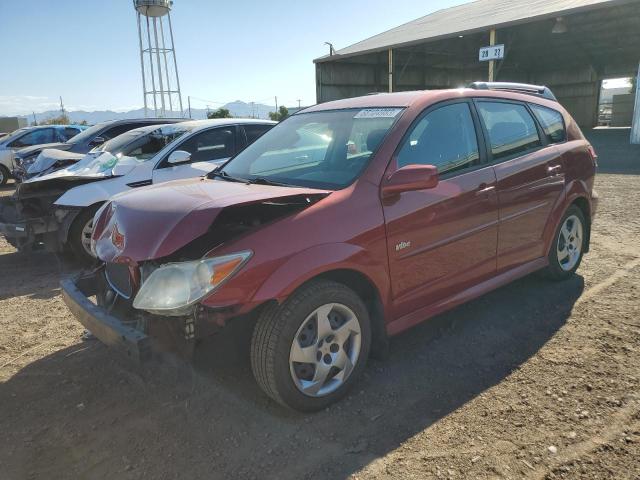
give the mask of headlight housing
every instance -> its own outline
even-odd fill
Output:
[[[206,258],[194,261],[165,264],[153,271],[149,277],[143,284],[136,296],[133,303],[134,308],[147,311],[151,313],[172,316],[178,316],[186,314],[191,306],[219,287],[239,270],[248,260],[252,256],[252,251],[245,251],[219,257]]]
[[[33,154],[29,156],[23,157],[16,154],[14,158],[15,163],[18,167],[22,167],[25,171],[34,163],[38,156],[38,154]]]

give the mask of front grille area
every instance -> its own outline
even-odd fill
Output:
[[[110,286],[119,294],[126,299],[130,299],[133,294],[133,283],[130,270],[128,265],[119,263],[107,263],[105,266],[105,276]]]

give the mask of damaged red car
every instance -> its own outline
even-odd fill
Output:
[[[574,121],[547,88],[527,85],[478,83],[465,89],[380,94],[317,105],[291,116],[207,177],[141,188],[116,196],[96,213],[92,247],[101,264],[93,271],[62,282],[64,300],[80,322],[103,342],[145,359],[157,349],[174,348],[188,353],[200,338],[217,333],[234,322],[252,322],[251,363],[257,381],[267,395],[284,405],[303,411],[320,410],[344,395],[360,375],[370,354],[384,354],[390,337],[444,311],[539,269],[557,281],[573,276],[588,246],[597,197],[593,189],[597,156]]]

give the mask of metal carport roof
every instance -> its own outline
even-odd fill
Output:
[[[639,0],[478,0],[473,2],[437,11],[374,36],[337,51],[333,54],[318,58],[313,62],[324,62],[346,57],[429,41],[486,30],[493,27],[500,28],[530,21],[559,16],[602,7],[606,4],[614,5],[628,3]]]

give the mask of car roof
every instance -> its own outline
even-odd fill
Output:
[[[120,124],[127,123],[147,123],[151,122],[155,125],[183,122],[188,119],[182,118],[134,118],[132,119],[122,119],[108,120],[96,123],[90,126],[95,126],[108,127]]]
[[[223,118],[219,119],[195,120],[184,122],[185,125],[193,128],[192,132],[211,127],[216,126],[236,125],[243,124],[253,124],[272,125],[276,125],[277,122],[268,120],[258,119],[236,118]]]
[[[148,133],[163,127],[172,126],[177,124],[175,123],[172,123],[168,124],[159,124],[147,125],[129,130],[120,135],[125,135],[134,132]],[[188,122],[184,122],[182,123],[186,123]],[[118,137],[113,137],[116,138]]]
[[[412,91],[389,93],[375,93],[368,95],[326,102],[309,107],[293,114],[297,115],[310,112],[332,110],[360,108],[377,108],[408,107],[416,103],[427,104],[431,101],[441,101],[448,98],[473,97],[482,97],[503,98],[538,102],[544,104],[550,101],[534,95],[506,90],[481,90],[469,88],[459,88],[457,89],[443,89]]]
[[[80,125],[68,124],[70,125],[49,124],[45,125],[40,125],[27,127],[23,127],[23,128],[18,130],[36,130],[40,129],[49,128],[60,129],[70,127],[80,127]]]
[[[192,133],[203,129],[218,126],[245,124],[251,124],[274,125],[278,123],[274,121],[255,119],[248,119],[227,118],[223,119],[192,120],[180,122],[180,126],[188,127]],[[160,128],[175,125],[177,124],[173,123],[170,124],[160,124],[148,125],[130,130],[124,133],[137,132],[148,133]]]

